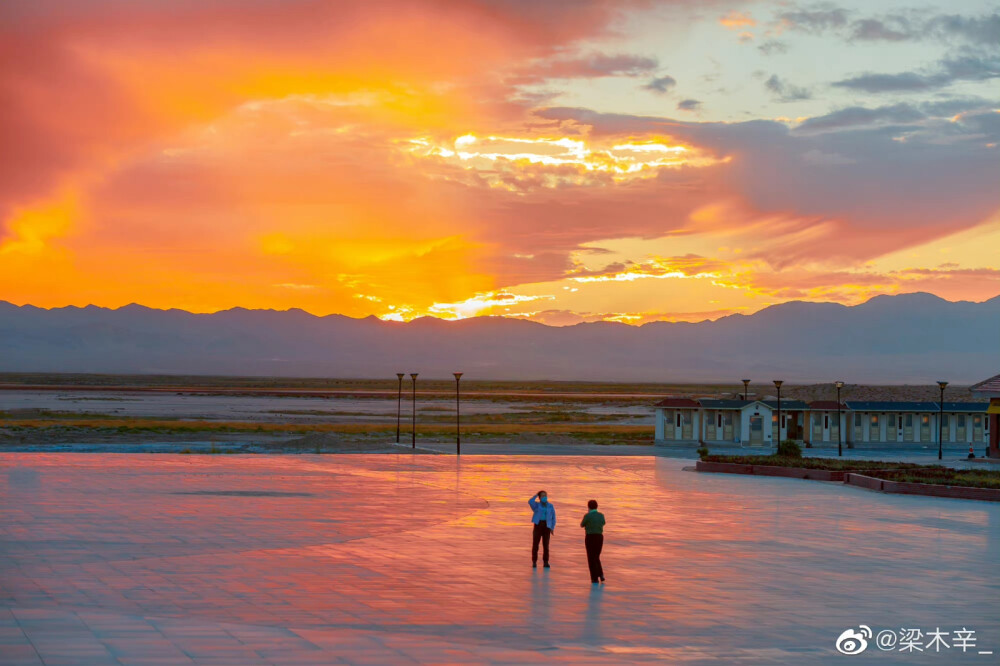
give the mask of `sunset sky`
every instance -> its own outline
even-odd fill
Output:
[[[39,306],[140,304],[207,312],[239,306],[401,319],[501,314],[545,322],[701,320],[797,299],[853,304],[883,293],[929,291],[951,300],[983,300],[1000,294],[1000,16],[994,2],[956,0],[936,3],[840,0],[831,3],[553,0],[338,0],[4,0],[0,10],[0,299]]]

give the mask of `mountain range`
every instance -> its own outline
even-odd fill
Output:
[[[236,308],[209,314],[153,309],[133,304],[113,310],[95,306],[46,309],[0,301],[0,371],[147,374],[191,374],[362,378],[393,377],[396,371],[416,371],[427,377],[445,377],[460,369],[471,379],[512,379],[730,382],[745,377],[805,382],[841,379],[854,383],[898,384],[947,379],[956,383],[971,383],[1000,372],[1000,296],[983,302],[951,302],[926,293],[879,296],[853,307],[830,303],[792,302],[772,306],[751,315],[737,314],[698,323],[655,322],[639,326],[605,322],[556,327],[520,319],[481,317],[455,321],[421,318],[406,323],[337,315],[315,316],[300,310],[277,311]]]

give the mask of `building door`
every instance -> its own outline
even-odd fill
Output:
[[[855,442],[859,442],[864,441],[863,432],[863,427],[864,419],[863,414],[857,412],[854,416],[854,427],[852,440]]]
[[[750,446],[763,446],[764,442],[763,431],[763,419],[759,414],[755,414],[750,417]]]
[[[931,440],[930,416],[926,414],[920,415],[920,442],[930,442]]]
[[[973,427],[973,442],[979,443],[983,441],[983,419],[982,415],[972,415]]]
[[[914,415],[910,413],[904,415],[903,420],[904,425],[903,428],[903,440],[907,442],[914,442]]]
[[[823,442],[823,415],[815,412],[812,416],[812,430],[811,441],[815,443]]]
[[[956,416],[956,422],[957,426],[956,441],[960,443],[965,442],[967,437],[966,428],[966,415],[960,414]]]
[[[892,414],[887,415],[886,426],[886,440],[890,442],[895,442],[901,434],[901,424],[902,416]]]
[[[878,414],[872,414],[870,417],[868,442],[877,442],[881,441],[881,437],[880,418]]]
[[[687,440],[693,439],[693,411],[688,410],[683,413],[682,439]]]
[[[723,439],[728,442],[734,440],[734,415],[732,411],[727,411],[723,413]]]

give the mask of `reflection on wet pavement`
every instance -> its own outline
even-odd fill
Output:
[[[813,663],[846,659],[832,648],[837,635],[849,627],[975,628],[981,648],[1000,651],[1000,507],[987,503],[883,495],[832,484],[786,479],[697,474],[681,470],[687,461],[658,458],[476,456],[460,460],[443,456],[216,456],[44,454],[0,454],[0,663],[50,664],[187,663],[223,664],[402,663],[629,663],[640,661],[699,663]],[[544,487],[559,511],[550,570],[531,569],[528,497]],[[603,559],[607,585],[590,585],[579,520],[590,498],[597,498],[608,521]],[[878,652],[870,657],[888,663],[921,660],[909,654]]]

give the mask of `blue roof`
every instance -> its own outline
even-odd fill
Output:
[[[759,402],[767,406],[772,409],[777,409],[777,400],[752,400],[730,399],[718,399],[702,398],[696,401],[703,407],[710,409],[741,409],[748,405]],[[781,400],[781,406],[783,410],[802,410],[807,409],[807,404],[799,400]]]
[[[910,401],[858,401],[848,400],[844,403],[850,410],[859,411],[901,411],[924,412],[938,411],[938,402]]]
[[[756,401],[737,399],[715,399],[704,398],[696,400],[703,408],[718,409],[741,409],[745,406]]]
[[[951,402],[945,401],[943,404],[944,411],[961,412],[984,412],[989,408],[989,403],[983,402]]]
[[[791,410],[803,410],[808,409],[808,405],[806,402],[799,400],[781,400],[781,408]],[[777,409],[777,400],[761,400],[762,403],[773,409]]]
[[[845,403],[849,410],[873,412],[903,411],[914,412],[936,412],[940,410],[939,402],[921,401],[849,401]],[[988,407],[988,403],[959,402],[950,402],[944,401],[944,411],[955,412],[985,412]]]

